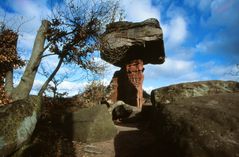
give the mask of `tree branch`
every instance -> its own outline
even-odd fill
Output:
[[[12,92],[13,88],[13,70],[11,70],[6,73],[5,82],[5,86],[4,87],[7,95],[10,96]]]
[[[43,54],[43,52],[48,48],[44,46],[46,38],[46,34],[48,29],[49,29],[49,21],[45,20],[43,20],[41,25],[38,31],[35,39],[33,48],[29,63],[27,65],[23,75],[19,84],[16,88],[15,87],[12,93],[11,92],[11,97],[15,100],[23,99],[24,98],[28,96],[32,88],[33,84],[38,68],[39,65],[41,61],[41,57]]]
[[[63,62],[64,57],[61,57],[56,68],[55,69],[49,77],[45,82],[41,88],[38,94],[38,96],[42,96],[44,92],[47,88],[48,85],[52,79],[53,79],[60,68]]]
[[[45,57],[56,55],[58,54],[52,54],[54,53],[50,54],[47,54],[42,56],[41,59]]]

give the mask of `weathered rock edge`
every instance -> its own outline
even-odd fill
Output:
[[[131,60],[137,59],[141,59],[144,64],[152,63],[150,64],[161,64],[164,62],[165,56],[163,38],[163,33],[159,23],[157,19],[152,18],[144,21],[135,23],[131,22],[124,21],[112,23],[107,26],[106,32],[102,35],[101,46],[101,58],[106,61],[116,66],[122,67],[123,65],[127,63]]]
[[[154,116],[152,126],[159,139],[160,144],[166,151],[165,155],[169,157],[234,157],[239,156],[239,98],[238,82],[228,81],[205,81],[203,82],[198,82],[175,85],[158,89],[152,92],[152,98],[154,106]],[[202,91],[202,87],[207,90]],[[207,84],[209,88],[205,88]]]
[[[231,81],[227,81],[214,80],[210,81],[202,81],[196,82],[182,83],[168,86],[152,90],[151,95],[151,100],[153,104],[156,107],[160,107],[160,106],[172,103],[182,99],[185,99],[191,97],[203,96],[219,94],[224,93],[232,93],[239,92],[239,82]]]
[[[41,107],[42,100],[41,97],[35,96],[30,96],[25,99],[19,100],[0,108],[0,155],[3,156],[7,156],[11,154],[17,150],[27,142],[30,138],[35,128],[38,119],[40,115]]]

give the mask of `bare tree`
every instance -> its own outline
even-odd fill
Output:
[[[72,75],[66,72],[63,72],[65,73],[55,75],[54,77],[48,85],[46,90],[45,90],[44,94],[47,95],[50,93],[52,93],[53,98],[67,96],[68,94],[67,92],[63,92],[63,93],[59,91],[59,85],[64,81],[70,77],[72,76]],[[50,68],[47,68],[43,65],[41,65],[39,70],[38,71],[39,74],[47,78],[50,76],[51,72],[49,69]]]
[[[69,0],[64,2],[64,7],[59,7],[53,11],[53,17],[49,20],[43,20],[39,29],[37,33],[29,62],[27,65],[23,75],[19,84],[16,88],[12,88],[9,92],[13,100],[22,99],[29,95],[30,91],[31,91],[36,74],[41,61],[43,58],[52,55],[57,55],[59,59],[58,63],[54,71],[50,74],[48,78],[39,91],[38,95],[42,95],[46,89],[49,83],[54,77],[62,65],[63,64],[73,63],[79,65],[80,68],[91,71],[97,72],[102,69],[97,67],[93,59],[93,53],[97,50],[99,50],[99,40],[104,28],[106,24],[112,22],[121,14],[117,11],[119,7],[119,2],[112,0],[102,0],[98,1],[90,0],[79,0],[77,1],[73,0],[69,1]],[[44,53],[48,48],[51,53]]]
[[[83,0],[79,1],[71,1],[66,4],[66,9],[58,8],[54,13],[54,17],[51,21],[51,25],[48,32],[48,36],[47,40],[52,43],[50,47],[50,51],[54,54],[59,55],[59,60],[58,64],[56,68],[46,81],[39,92],[40,96],[46,88],[49,83],[57,72],[63,63],[74,63],[78,65],[83,69],[92,71],[96,73],[101,70],[102,70],[100,66],[99,68],[94,61],[92,53],[100,48],[99,45],[99,39],[104,27],[106,23],[112,22],[114,20],[117,13],[116,11],[119,6],[118,2],[108,1],[99,1],[99,3],[95,3],[95,1],[86,1]]]

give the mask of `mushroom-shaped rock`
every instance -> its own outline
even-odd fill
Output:
[[[141,109],[144,103],[143,92],[142,86],[144,78],[143,71],[144,73],[144,65],[149,63],[154,64],[163,64],[165,57],[162,30],[157,19],[152,18],[146,20],[142,22],[135,23],[129,22],[118,22],[112,23],[108,25],[105,33],[103,34],[101,42],[101,58],[106,61],[116,66],[121,67],[121,69],[115,73],[112,79],[110,87],[112,87],[108,98],[107,99],[114,103],[120,100],[124,101],[124,102],[133,106],[136,106]]]
[[[163,34],[159,23],[157,19],[151,18],[141,22],[135,23],[123,21],[112,23],[108,25],[105,33],[103,34],[101,44],[102,51],[101,52],[101,58],[106,61],[116,66],[121,67],[128,63],[132,60],[136,60],[138,59],[142,60],[144,64],[163,64],[165,56],[164,49],[163,38]]]

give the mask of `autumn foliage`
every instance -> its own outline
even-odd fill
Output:
[[[24,61],[21,60],[17,53],[17,47],[16,49],[17,44],[18,34],[15,32],[9,29],[5,29],[0,32],[0,46],[1,44],[0,51],[0,105],[4,104],[9,103],[10,100],[7,97],[4,91],[4,80],[7,72],[24,65]]]

